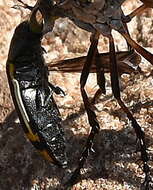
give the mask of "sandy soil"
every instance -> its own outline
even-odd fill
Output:
[[[27,11],[23,10],[18,10],[10,8],[17,2],[14,0],[0,0],[0,59],[1,63],[0,68],[0,156],[0,190],[50,190],[61,189],[61,185],[68,179],[72,172],[76,167],[87,138],[90,132],[90,128],[87,120],[87,116],[82,105],[82,99],[80,95],[79,82],[80,74],[72,73],[66,74],[54,72],[50,73],[50,81],[54,84],[58,85],[68,94],[63,98],[56,95],[55,97],[61,113],[63,121],[63,126],[67,143],[67,155],[69,164],[67,169],[61,169],[43,160],[31,144],[26,138],[22,129],[12,102],[6,78],[5,67],[10,41],[16,26],[27,17]],[[106,96],[101,96],[94,108],[100,125],[100,133],[95,137],[93,148],[95,152],[90,154],[84,167],[81,172],[82,174],[81,178],[71,190],[139,190],[144,177],[141,167],[140,153],[136,152],[136,136],[126,116],[113,97],[111,91],[109,74],[106,74],[107,90]],[[149,165],[150,165],[152,177],[153,175],[153,129],[153,93],[152,89],[153,83],[153,66],[145,60],[143,58],[140,64],[143,74],[122,75],[121,79],[122,87],[122,98],[145,132],[148,151],[150,159]],[[46,35],[43,40],[43,45],[48,53],[45,56],[47,64],[55,60],[60,60],[71,57],[86,55],[90,43],[89,40],[90,34],[78,28],[71,22],[66,19],[58,19],[53,32]],[[129,28],[132,38],[136,40],[139,44],[146,48],[153,53],[153,17],[152,9],[132,20],[129,24]],[[92,97],[97,89],[96,78],[95,74],[91,74],[86,88],[89,96]],[[138,0],[129,0],[125,3],[123,8],[126,14],[141,4]],[[119,50],[125,50],[126,46],[125,41],[117,32],[113,32],[116,44]],[[100,52],[106,52],[108,49],[108,40],[102,36],[99,43],[99,48]],[[34,3],[33,1],[27,0],[26,3]]]

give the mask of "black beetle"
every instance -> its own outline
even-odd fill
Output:
[[[42,23],[38,23],[35,18],[36,10],[31,17],[34,21],[25,21],[18,25],[16,28],[11,42],[6,68],[8,80],[9,85],[13,101],[25,133],[28,138],[38,151],[48,160],[59,166],[65,167],[67,163],[65,152],[65,141],[61,124],[61,120],[59,111],[54,99],[53,98],[53,92],[58,94],[62,92],[60,88],[55,86],[48,82],[48,70],[44,63],[43,52],[43,48],[41,47],[42,31]]]

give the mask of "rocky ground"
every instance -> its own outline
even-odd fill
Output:
[[[62,116],[64,129],[67,142],[67,155],[69,164],[67,169],[61,169],[43,160],[43,159],[25,137],[11,99],[6,77],[5,66],[10,42],[14,29],[21,21],[27,17],[27,11],[10,8],[18,2],[16,0],[0,0],[0,62],[0,138],[0,190],[50,190],[61,189],[61,185],[68,179],[72,172],[77,166],[78,161],[90,131],[86,113],[84,111],[80,94],[79,83],[80,74],[72,73],[67,74],[54,72],[50,73],[50,81],[54,84],[58,85],[68,94],[63,98],[55,96],[58,105]],[[109,74],[106,74],[107,88],[106,96],[101,96],[94,108],[101,128],[99,133],[95,139],[93,148],[95,152],[90,154],[84,167],[81,171],[82,175],[80,180],[73,186],[72,190],[139,190],[144,177],[141,167],[140,154],[136,152],[136,136],[126,116],[112,96],[110,84]],[[131,111],[134,116],[142,127],[146,135],[147,146],[150,159],[149,165],[150,165],[152,177],[153,175],[153,100],[153,90],[152,92],[153,81],[152,77],[153,73],[153,66],[145,60],[143,58],[140,64],[143,74],[122,75],[121,79],[122,87],[122,98]],[[56,60],[61,60],[67,58],[86,55],[89,45],[89,38],[90,34],[78,28],[72,23],[66,19],[58,19],[53,32],[46,35],[43,40],[43,45],[48,53],[45,56],[47,64]],[[148,10],[147,12],[137,17],[129,24],[129,28],[132,38],[136,40],[142,46],[153,52],[153,29],[152,10]],[[97,88],[95,74],[91,74],[86,88],[90,97],[93,96]],[[140,1],[127,0],[123,7],[126,14],[140,5]],[[116,44],[119,50],[126,50],[125,41],[117,32],[113,32]],[[108,49],[108,40],[102,36],[99,43],[99,50],[105,53]],[[34,1],[27,0],[26,3],[34,3]]]

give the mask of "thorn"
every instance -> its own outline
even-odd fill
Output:
[[[55,88],[55,93],[61,95],[62,97],[66,96],[65,92],[59,87],[57,85]]]
[[[24,6],[18,5],[24,8],[29,9],[31,12],[33,9],[33,7],[28,5],[29,4],[24,3],[22,0],[18,0],[18,2],[19,2]]]
[[[43,53],[47,54],[47,52],[45,48],[43,47],[41,47],[43,52]]]
[[[66,96],[66,94],[60,87],[56,86],[52,85],[54,84],[49,83],[49,85],[53,91],[57,94],[62,96],[62,97]]]
[[[21,10],[21,7],[23,6],[19,5],[15,5],[11,7],[11,8],[19,10]]]

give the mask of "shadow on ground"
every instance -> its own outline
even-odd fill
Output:
[[[67,154],[69,162],[69,165],[67,169],[61,169],[43,160],[25,137],[20,125],[17,121],[17,115],[15,111],[10,112],[10,113],[1,124],[0,149],[0,189],[7,190],[28,189],[48,189],[54,190],[57,189],[61,190],[61,184],[68,180],[69,176],[76,167],[80,155],[87,138],[87,135],[74,135],[70,127],[76,123],[78,119],[85,111],[81,108],[79,112],[70,114],[68,118],[63,121],[63,125],[69,125],[69,127],[65,128],[65,133],[67,140]],[[129,163],[135,163],[140,157],[139,153],[135,153],[136,147],[136,138],[133,129],[128,127],[119,131],[102,129],[95,139],[94,146],[95,153],[91,153],[85,165],[82,173],[81,180],[86,179],[96,180],[102,178],[115,181],[122,183],[126,182],[133,185],[136,190],[140,185],[143,179],[136,175],[134,170],[129,170]],[[153,138],[150,136],[146,136],[148,147],[153,145]],[[147,104],[148,105],[152,104],[152,102],[148,102],[148,103],[136,105],[135,110]],[[150,151],[149,155],[153,159],[153,154]]]

